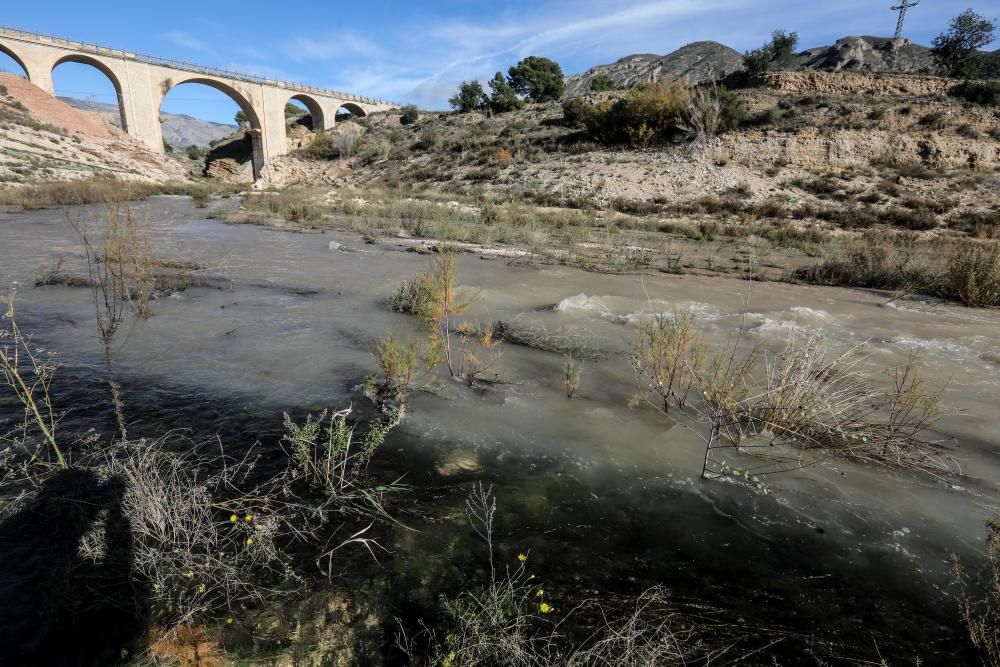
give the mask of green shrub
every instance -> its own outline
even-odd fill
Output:
[[[433,289],[430,276],[426,274],[420,274],[413,279],[403,282],[390,297],[388,303],[390,310],[401,313],[424,317],[429,312],[433,299]]]
[[[413,105],[408,105],[403,107],[402,113],[400,119],[400,123],[403,125],[410,125],[416,123],[419,119],[420,115],[418,109]]]
[[[949,126],[949,121],[946,113],[942,111],[937,111],[926,114],[918,122],[923,126],[933,130],[942,130]]]
[[[949,95],[974,103],[982,105],[1000,106],[1000,80],[995,79],[984,81],[965,81],[956,86],[949,91]]]
[[[769,71],[772,65],[787,59],[793,56],[799,40],[797,33],[787,33],[782,30],[775,30],[770,41],[759,48],[747,51],[743,59],[744,69],[749,76],[754,77]]]
[[[776,107],[772,107],[759,112],[745,119],[743,123],[746,127],[763,127],[775,125],[782,119],[782,113],[780,109]]]
[[[599,74],[592,80],[590,88],[592,92],[604,92],[616,90],[618,86],[610,77],[604,74]]]
[[[642,148],[675,135],[682,130],[685,111],[694,93],[685,80],[671,83],[643,84],[632,90],[624,97],[614,102],[603,102],[588,109],[581,104],[573,104],[569,106],[570,116],[567,120],[584,125],[591,136],[602,143],[614,145],[626,144],[635,148]]]
[[[564,102],[562,106],[564,123],[568,127],[579,129],[587,129],[595,122],[593,117],[596,112],[595,107],[583,99],[578,97],[572,97]]]

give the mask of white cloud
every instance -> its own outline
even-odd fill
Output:
[[[188,49],[207,52],[211,51],[207,44],[195,36],[187,32],[179,30],[173,30],[159,35],[163,38],[177,45]]]
[[[283,47],[284,52],[291,60],[315,60],[328,61],[352,55],[372,56],[382,51],[377,44],[365,37],[349,31],[339,31],[330,33],[317,37],[308,37],[300,36],[293,39]]]

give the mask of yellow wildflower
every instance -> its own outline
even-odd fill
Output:
[[[540,597],[544,596],[545,593],[543,589],[539,589],[536,593],[536,597]]]
[[[517,557],[518,560],[523,563],[527,560],[527,555],[523,553],[519,553]]]
[[[248,523],[253,521],[253,515],[248,513],[245,517],[245,521],[248,522]]]
[[[539,607],[539,609],[543,614],[547,614],[553,611],[553,609],[548,603],[542,602]]]
[[[188,570],[185,575],[189,578],[191,578],[195,575],[194,574],[192,570]]]
[[[199,584],[198,591],[201,593],[205,593],[207,589],[205,584],[201,584],[200,586]]]
[[[229,624],[233,624],[234,622],[234,621],[233,617],[229,617],[226,619],[226,623]]]
[[[253,538],[247,538],[246,543],[247,546],[249,546],[253,544]]]
[[[234,523],[238,521],[238,517],[236,514],[232,514],[229,521]]]

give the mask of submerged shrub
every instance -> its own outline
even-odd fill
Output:
[[[389,308],[396,312],[424,317],[429,312],[433,298],[432,286],[430,277],[427,273],[423,273],[410,280],[403,281],[389,299]]]

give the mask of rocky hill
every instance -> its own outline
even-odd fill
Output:
[[[633,87],[639,83],[686,76],[693,84],[719,80],[742,69],[742,56],[738,51],[719,43],[707,41],[689,44],[666,56],[643,54],[628,56],[614,63],[595,67],[582,74],[567,77],[567,93],[571,95],[588,92],[595,77],[604,74],[621,87]],[[935,68],[930,49],[904,39],[897,41],[890,38],[870,36],[851,36],[838,40],[835,44],[808,49],[797,54],[791,59],[778,65],[776,69],[789,71],[864,72],[892,72],[908,74],[934,74]],[[1000,77],[1000,49],[990,54],[987,77]]]
[[[237,126],[212,122],[183,115],[162,113],[161,118],[163,137],[168,144],[178,148],[193,146],[206,150],[212,143],[228,137],[237,130]],[[67,97],[59,97],[60,100],[78,109],[98,114],[117,127],[121,126],[119,108],[115,105]]]
[[[742,68],[742,56],[738,51],[717,42],[703,41],[689,44],[666,56],[647,54],[628,56],[612,64],[597,66],[584,73],[568,77],[566,81],[568,94],[588,93],[595,77],[604,74],[621,87],[631,87],[644,82],[654,82],[664,77],[671,78],[686,76],[693,84],[721,79]]]
[[[137,181],[160,182],[183,179],[191,168],[180,162],[150,151],[140,142],[106,122],[101,116],[76,109],[58,100],[19,76],[0,72],[0,184],[37,184],[42,182],[73,180],[99,175]]]

